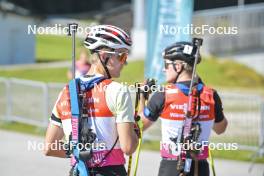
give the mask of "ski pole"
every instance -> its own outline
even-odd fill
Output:
[[[140,87],[139,83],[135,83],[136,93],[135,105],[135,109],[134,116],[135,120],[137,120],[139,107],[140,93]],[[130,155],[129,158],[127,175],[130,176],[132,164],[132,155]]]
[[[142,142],[143,128],[143,123],[141,119],[136,119],[138,120],[137,123],[139,127],[139,131],[140,135],[139,141],[136,152],[136,158],[135,165],[134,176],[136,176],[138,167],[139,156]]]
[[[141,118],[138,114],[136,117],[136,122],[139,128],[139,141],[136,152],[136,158],[135,163],[134,176],[138,175],[137,174],[138,165],[140,152],[142,143],[143,135],[143,123]],[[156,84],[156,80],[151,78],[150,78],[146,80],[146,85],[144,85],[143,90],[140,88],[137,90],[141,92],[143,91],[143,94],[145,101],[144,103],[146,107],[148,100],[149,96],[149,92],[150,92],[154,91],[152,89]],[[139,106],[138,104],[137,106]]]

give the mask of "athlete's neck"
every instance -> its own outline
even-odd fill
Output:
[[[177,82],[191,81],[192,75],[187,73],[184,73],[184,72],[180,74],[177,80]]]
[[[96,75],[100,74],[105,76],[106,78],[107,76],[105,72],[104,72],[102,68],[101,68],[96,65],[92,65],[88,72],[87,71],[87,75]]]

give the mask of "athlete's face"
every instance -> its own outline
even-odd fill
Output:
[[[175,63],[169,60],[165,59],[164,62],[164,67],[163,71],[165,72],[166,80],[166,82],[171,83],[173,83],[174,82],[177,75],[177,72],[175,70],[177,66],[177,63]]]
[[[110,73],[113,78],[117,78],[120,77],[120,74],[123,67],[126,63],[126,62],[128,55],[128,50],[126,49],[118,49],[113,52],[113,53],[108,56],[110,56],[109,63],[107,65],[108,68]]]

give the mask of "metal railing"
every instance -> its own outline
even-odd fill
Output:
[[[53,107],[60,91],[63,88],[64,84],[51,83],[47,83],[25,80],[11,78],[11,79],[0,78],[0,119],[7,121],[16,121],[41,127],[46,127]],[[223,102],[225,115],[229,122],[228,128],[224,134],[219,136],[214,133],[211,138],[212,142],[238,143],[240,148],[256,151],[258,147],[264,140],[264,102],[261,96],[251,93],[223,91],[224,92],[219,92]],[[144,133],[144,138],[148,140],[160,140],[161,136],[160,123],[159,119],[152,127]],[[133,99],[135,94],[131,93]]]
[[[260,4],[248,5],[241,7],[229,7],[206,10],[203,10],[195,12],[193,19],[194,26],[210,25],[215,28],[220,27],[237,27],[238,33],[233,35],[226,35],[212,34],[198,35],[204,38],[204,44],[203,49],[205,53],[216,54],[221,54],[225,53],[230,54],[240,51],[249,50],[259,50],[264,48],[264,3],[258,3]],[[225,31],[228,32],[228,30]]]
[[[0,93],[1,97],[0,102],[0,119],[8,121],[16,121],[37,126],[42,127],[46,127],[49,119],[52,107],[55,102],[59,92],[62,88],[64,84],[50,83],[46,83],[34,81],[25,80],[17,79],[13,78],[9,79],[0,78]]]
[[[236,92],[225,91],[219,92],[222,101],[225,115],[228,120],[228,127],[224,134],[218,135],[212,131],[211,140],[209,141],[219,143],[217,142],[226,143],[236,143],[239,149],[243,149],[248,150],[257,151],[259,147],[263,144],[264,138],[264,101],[262,97],[255,94],[236,91]],[[159,141],[161,138],[161,125],[160,120],[157,120],[144,135],[145,139],[150,140],[155,140]],[[264,152],[262,148],[259,153],[263,156]]]

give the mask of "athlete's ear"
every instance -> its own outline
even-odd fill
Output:
[[[175,66],[177,74],[178,73],[182,71],[183,67],[183,65],[179,63],[176,63]]]

